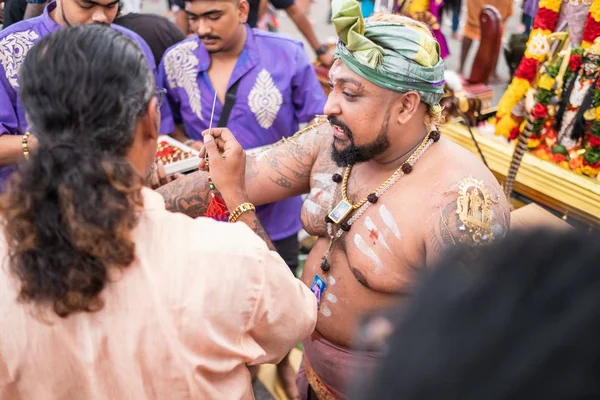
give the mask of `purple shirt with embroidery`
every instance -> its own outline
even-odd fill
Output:
[[[323,113],[326,97],[300,41],[246,27],[247,35],[245,46],[232,73],[228,87],[240,79],[235,103],[232,109],[227,126],[233,133],[244,149],[252,149],[275,143],[283,137],[289,137],[299,129],[299,123],[310,121],[314,116]],[[197,36],[186,40],[167,50],[159,67],[159,81],[167,90],[166,100],[163,104],[161,134],[173,133],[176,124],[182,124],[189,139],[202,140],[201,132],[209,128],[214,92],[207,71],[210,65],[210,56]],[[301,197],[290,199],[259,207],[258,215],[271,239],[279,240],[297,233],[301,227],[300,217]],[[217,98],[213,126],[217,125],[224,106]]]
[[[41,16],[19,22],[0,32],[0,135],[22,135],[27,131],[28,127],[23,106],[20,101],[18,93],[18,77],[19,69],[27,53],[32,46],[43,37],[57,30],[63,28],[50,18],[49,14],[56,6],[55,2],[48,4]],[[115,25],[110,26],[123,33],[139,44],[152,68],[156,74],[156,64],[152,53],[146,42],[137,34],[125,28]],[[14,169],[14,165],[0,167],[0,192],[7,178]]]

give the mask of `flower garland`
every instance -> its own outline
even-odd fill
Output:
[[[498,106],[496,132],[499,135],[509,138],[514,129],[519,127],[518,122],[513,118],[511,113],[513,109],[517,104],[523,98],[535,79],[538,67],[545,59],[548,53],[548,38],[554,31],[558,21],[560,9],[562,4],[562,0],[540,0],[538,12],[535,18],[533,29],[530,35],[525,54],[516,72],[513,80],[507,89]]]
[[[593,1],[590,7],[583,34],[581,47],[584,49],[590,48],[595,39],[600,36],[600,1]]]
[[[583,165],[581,166],[583,174],[594,177],[598,175],[600,171],[600,80],[598,80],[595,85],[592,105],[593,105],[595,113],[594,121],[590,130],[586,137],[585,153],[583,155]]]

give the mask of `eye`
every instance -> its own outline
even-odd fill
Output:
[[[220,19],[221,17],[221,15],[212,15],[207,18],[211,21],[216,21]]]
[[[89,10],[93,8],[94,6],[95,5],[85,4],[80,4],[80,7],[85,10]]]
[[[188,15],[188,21],[190,21],[194,22],[198,20],[198,18],[199,17],[195,16]]]
[[[115,3],[111,4],[107,6],[105,6],[109,9],[113,9],[117,7],[118,3]]]
[[[350,100],[352,100],[358,97],[359,96],[355,95],[345,92],[343,92],[344,96]]]

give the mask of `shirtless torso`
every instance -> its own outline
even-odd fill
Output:
[[[353,224],[350,230],[335,240],[329,258],[331,269],[325,273],[321,269],[322,257],[330,243],[325,220],[331,204],[336,205],[341,199],[342,184],[333,182],[332,177],[335,172],[343,175],[344,169],[336,166],[330,158],[331,136],[329,124],[319,126],[319,135],[325,136],[322,140],[323,145],[310,176],[310,193],[304,203],[302,211],[302,220],[305,231],[318,238],[306,262],[302,277],[303,282],[310,287],[316,274],[328,282],[321,301],[317,330],[322,336],[336,344],[349,347],[355,336],[360,318],[369,312],[389,306],[410,292],[418,269],[433,264],[443,247],[470,238],[461,234],[459,228],[462,223],[456,213],[460,182],[469,177],[482,181],[491,197],[491,228],[498,234],[505,232],[509,224],[509,207],[495,178],[474,155],[444,138],[434,144],[416,164],[412,172],[399,180]],[[348,197],[354,204],[365,197],[389,177],[395,170],[383,170],[367,163],[353,167],[348,184]],[[339,228],[333,223],[333,234]]]

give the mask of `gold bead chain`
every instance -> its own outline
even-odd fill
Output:
[[[402,171],[402,167],[406,164],[412,165],[412,162],[426,145],[430,138],[430,136],[428,133],[418,147],[404,163],[384,182],[376,189],[370,193],[358,203],[354,204],[349,200],[347,193],[347,189],[349,178],[352,169],[352,165],[346,168],[342,183],[342,197],[344,201],[351,205],[354,210],[355,210],[363,206],[368,200],[370,194],[374,194],[378,192],[387,185]]]

